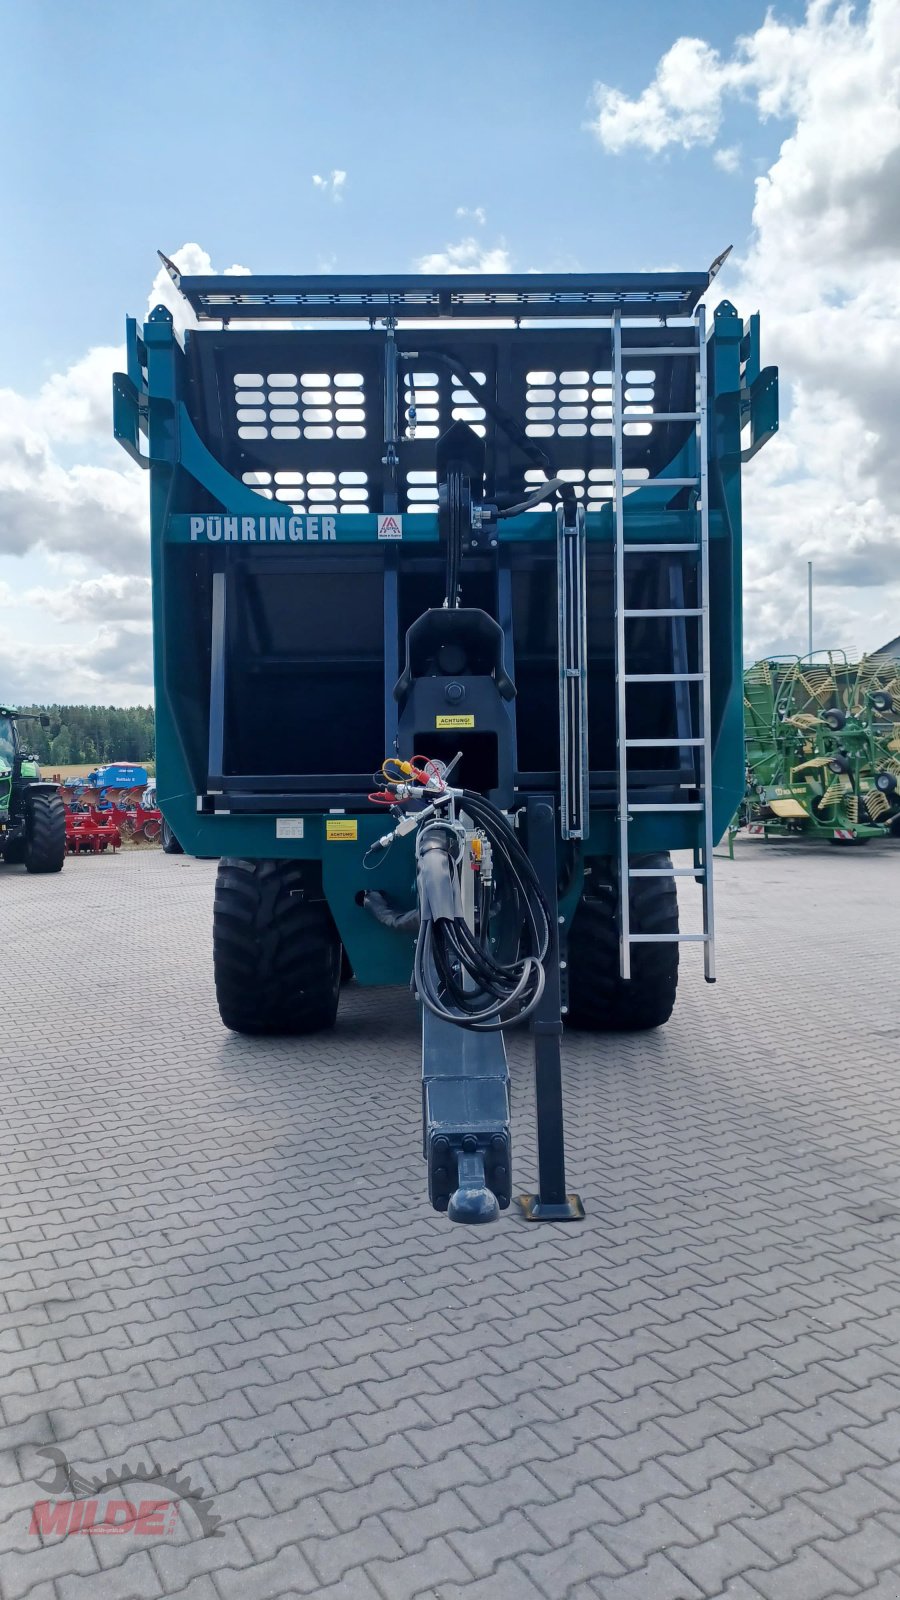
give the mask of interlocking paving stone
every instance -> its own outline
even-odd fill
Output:
[[[895,952],[900,846],[875,844],[856,852],[744,840],[718,870],[719,984],[709,989],[689,948],[673,1022],[646,1036],[565,1039],[570,1186],[581,1191],[589,1216],[578,1228],[528,1227],[509,1212],[493,1230],[455,1230],[427,1209],[418,1144],[418,1024],[407,994],[345,989],[336,1032],[311,1040],[242,1040],[221,1030],[212,993],[209,946],[214,865],[147,851],[69,862],[57,879],[1,869],[16,975],[0,997],[0,1164],[0,1600],[288,1600],[767,1600],[900,1600],[900,1090],[893,1045],[900,1028]],[[103,1538],[29,1534],[43,1447],[61,1447],[85,1474],[149,1460],[188,1474],[223,1519],[221,1537],[201,1539],[186,1510],[177,1535]],[[533,1096],[528,1038],[510,1039],[517,1190],[535,1182]],[[696,889],[681,893],[684,927],[697,927]]]

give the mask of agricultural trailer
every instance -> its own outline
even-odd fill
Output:
[[[865,657],[853,661],[841,650],[822,650],[806,656],[773,657],[753,664],[744,674],[747,786],[739,818],[750,830],[775,837],[803,834],[843,844],[858,844],[900,832],[900,663]]]
[[[35,874],[58,872],[63,866],[66,850],[65,810],[54,783],[42,779],[37,759],[28,747],[26,723],[37,721],[45,728],[51,723],[48,714],[23,714],[10,707],[0,705],[0,850],[4,864],[24,864],[28,872]]]
[[[528,1219],[568,1220],[584,1214],[565,1182],[560,1061],[562,1028],[630,1030],[664,1024],[674,1007],[680,942],[699,943],[707,979],[714,980],[713,848],[744,791],[741,649],[741,467],[777,429],[777,371],[761,367],[758,317],[745,325],[727,300],[708,322],[702,299],[718,269],[625,275],[188,278],[162,257],[197,321],[180,342],[166,306],[127,326],[127,371],[114,377],[114,433],[150,478],[158,797],[168,823],[187,853],[219,860],[212,953],[221,1019],[240,1033],[305,1032],[333,1025],[347,974],[363,985],[412,984],[421,1008],[423,1139],[431,1204],[457,1221],[491,1221],[513,1196],[505,1026],[529,1019],[535,1055],[539,1193],[519,1198]],[[680,933],[675,878],[686,873],[701,884],[702,930]],[[690,851],[690,866],[672,868],[671,850]]]

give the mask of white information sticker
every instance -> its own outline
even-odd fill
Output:
[[[304,820],[300,818],[290,817],[288,818],[276,818],[276,838],[283,839],[299,839],[304,837]]]

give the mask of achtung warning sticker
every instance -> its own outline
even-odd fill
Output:
[[[356,841],[358,837],[358,821],[354,818],[339,818],[335,819],[325,819],[326,841]]]
[[[377,536],[379,540],[386,539],[402,539],[403,535],[402,526],[402,514],[379,514],[377,522]]]
[[[435,716],[435,729],[473,729],[475,725],[475,717],[471,714],[447,714]]]

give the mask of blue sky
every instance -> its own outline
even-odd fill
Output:
[[[762,126],[748,107],[730,107],[727,143],[746,143],[747,161],[737,177],[717,171],[703,148],[649,164],[641,153],[609,155],[584,128],[596,79],[638,93],[673,38],[674,6],[645,0],[635,8],[596,0],[462,0],[409,4],[356,0],[321,7],[301,0],[161,0],[145,8],[104,0],[74,7],[59,0],[7,5],[0,82],[0,122],[7,159],[0,196],[7,238],[16,241],[0,267],[0,334],[5,380],[25,389],[95,345],[119,341],[123,314],[143,307],[156,253],[198,239],[217,264],[240,262],[267,271],[399,269],[470,231],[456,208],[484,206],[488,222],[474,228],[489,244],[504,239],[515,267],[630,270],[670,263],[703,267],[728,243],[743,244],[749,231],[754,173],[771,161],[785,128],[777,120]],[[765,7],[744,2],[679,5],[678,27],[727,50],[737,32],[762,20]],[[348,172],[340,206],[312,187],[312,173]]]
[[[900,632],[900,473],[890,420],[900,406],[900,248],[893,223],[900,152],[900,0],[781,0],[770,10],[749,0],[640,0],[628,7],[599,0],[340,1],[327,7],[298,0],[158,0],[146,6],[115,0],[0,0],[0,211],[6,248],[0,257],[0,683],[6,696],[132,701],[150,696],[146,482],[112,442],[109,395],[126,313],[145,315],[158,267],[156,248],[223,271],[235,263],[259,272],[490,269],[630,270],[706,266],[729,243],[736,249],[712,295],[763,315],[764,357],[782,368],[782,431],[745,476],[745,606],[748,655],[805,649],[805,561],[817,564],[817,641],[857,652]]]

